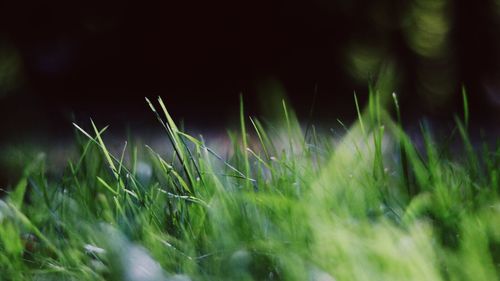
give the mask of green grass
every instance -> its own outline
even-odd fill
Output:
[[[43,159],[35,159],[27,164],[21,180],[0,203],[0,280],[365,280],[497,280],[500,276],[500,207],[498,177],[500,158],[500,147],[474,147],[467,137],[468,117],[467,99],[464,92],[464,118],[457,118],[456,136],[463,145],[460,153],[453,153],[443,141],[435,140],[430,132],[422,129],[424,148],[417,148],[401,128],[400,108],[394,95],[395,123],[383,108],[377,95],[373,94],[365,112],[355,99],[358,119],[340,139],[319,132],[313,126],[304,136],[294,114],[282,103],[282,130],[245,115],[241,101],[240,131],[229,134],[233,143],[228,156],[221,156],[207,146],[204,139],[192,137],[179,129],[161,101],[148,103],[163,128],[172,149],[169,155],[160,155],[149,147],[125,146],[120,154],[112,155],[103,139],[107,127],[101,129],[92,121],[89,130],[75,124],[79,157],[70,159],[62,177],[54,179],[45,174]]]

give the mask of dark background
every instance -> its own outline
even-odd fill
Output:
[[[279,85],[287,94],[299,117],[307,117],[315,92],[317,97],[314,118],[326,124],[334,123],[337,117],[347,121],[354,117],[353,91],[357,92],[362,101],[366,100],[368,85],[377,81],[380,66],[390,62],[394,65],[395,84],[406,120],[413,120],[424,116],[447,119],[461,110],[461,84],[467,86],[471,103],[471,114],[477,124],[496,123],[500,101],[500,5],[498,1],[392,0],[355,1],[351,0],[273,1],[164,1],[160,4],[155,2],[93,1],[2,1],[0,5],[0,132],[2,140],[39,136],[53,136],[71,134],[71,121],[93,117],[103,123],[121,126],[145,127],[156,124],[143,98],[162,95],[174,116],[194,126],[225,127],[238,109],[238,96],[242,92],[249,112],[259,114],[259,96],[268,94]]]

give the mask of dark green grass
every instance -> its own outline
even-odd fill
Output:
[[[263,124],[256,118],[246,118],[241,102],[240,132],[229,134],[233,145],[223,157],[207,146],[204,139],[191,136],[179,130],[162,101],[148,103],[164,130],[172,153],[160,155],[148,147],[126,146],[114,156],[103,141],[105,130],[91,122],[89,130],[76,125],[79,158],[70,159],[62,177],[55,179],[46,177],[42,158],[28,162],[19,182],[0,203],[0,280],[338,280],[495,280],[499,278],[500,249],[500,202],[498,196],[498,178],[500,151],[498,147],[474,148],[467,137],[468,115],[466,97],[464,93],[465,118],[457,118],[456,136],[463,145],[460,153],[452,153],[442,141],[434,140],[432,134],[423,129],[424,149],[418,149],[401,129],[401,120],[395,95],[395,123],[384,110],[377,95],[373,95],[365,111],[361,110],[356,99],[359,119],[339,140],[318,132],[312,126],[304,136],[296,119],[283,102],[282,130]]]

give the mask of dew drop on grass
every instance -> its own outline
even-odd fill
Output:
[[[91,254],[97,255],[104,254],[105,252],[105,250],[101,248],[90,244],[86,244],[84,247],[86,253]]]

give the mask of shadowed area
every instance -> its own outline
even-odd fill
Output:
[[[103,3],[88,2],[78,6],[61,1],[24,4],[14,1],[2,3],[4,14],[0,20],[0,118],[17,122],[1,122],[2,139],[31,132],[69,135],[70,121],[93,117],[122,127],[127,123],[143,127],[149,124],[149,114],[142,105],[143,97],[164,96],[174,116],[200,126],[224,127],[236,113],[231,105],[237,105],[239,93],[243,93],[249,112],[260,112],[260,100],[266,100],[269,81],[277,81],[284,88],[299,116],[307,117],[315,99],[314,118],[332,124],[338,118],[353,120],[351,107],[353,90],[357,92],[362,103],[367,100],[368,85],[376,81],[381,67],[388,62],[394,64],[395,86],[405,111],[401,113],[411,119],[426,115],[435,118],[446,118],[461,108],[460,87],[465,84],[469,91],[472,116],[482,121],[497,119],[499,88],[499,17],[498,0],[487,0],[480,5],[467,1],[431,0],[398,1],[394,0],[360,1],[331,1],[317,0],[304,3],[280,1],[246,1],[239,3],[223,0],[206,3],[186,3],[182,2],[138,4],[114,1]]]

